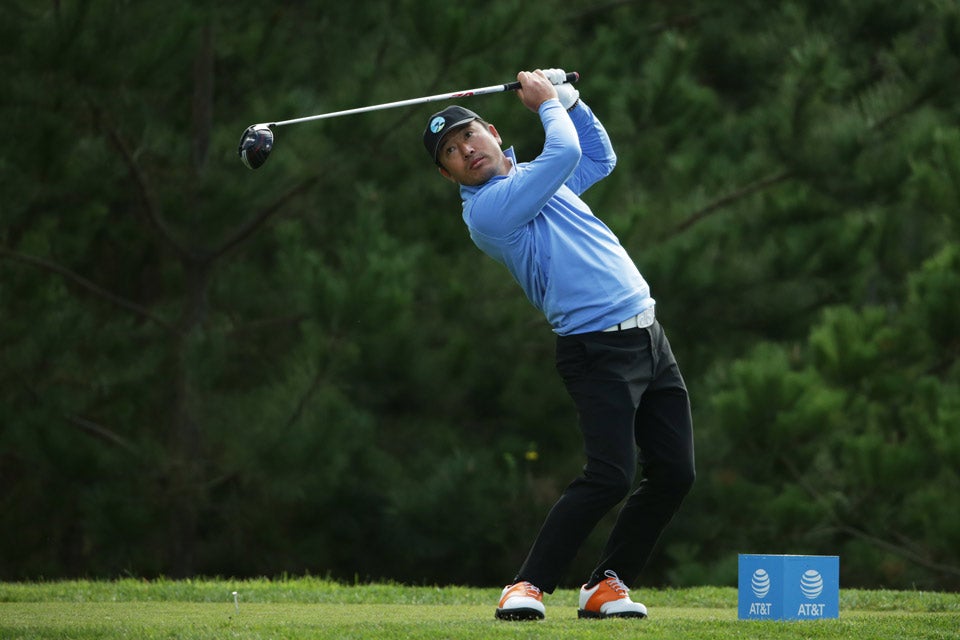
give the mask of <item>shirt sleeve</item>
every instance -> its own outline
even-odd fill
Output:
[[[544,102],[538,110],[545,132],[544,150],[533,161],[519,165],[507,176],[493,179],[478,192],[466,205],[465,214],[474,230],[490,237],[504,238],[534,218],[558,189],[572,177],[581,159],[580,142],[577,129],[558,100],[552,99]]]
[[[575,171],[565,183],[578,196],[598,181],[611,173],[616,165],[617,158],[606,130],[590,108],[581,99],[569,114],[576,130],[582,151],[582,157]]]

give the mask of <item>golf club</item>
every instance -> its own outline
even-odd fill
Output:
[[[508,83],[392,102],[275,122],[255,124],[248,127],[241,137],[238,153],[244,164],[251,169],[257,169],[265,163],[274,145],[275,135],[272,128],[293,124],[348,115],[445,100],[517,90],[521,88],[520,81]],[[579,80],[579,74],[575,72],[566,73],[565,83],[572,83]]]

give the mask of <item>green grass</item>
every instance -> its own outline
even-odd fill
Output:
[[[458,639],[520,638],[581,639],[647,638],[661,640],[760,638],[766,639],[847,638],[857,639],[960,638],[960,594],[913,592],[841,590],[840,619],[798,622],[759,622],[737,620],[735,589],[710,587],[675,590],[641,590],[634,594],[650,608],[649,619],[588,621],[576,619],[576,590],[561,590],[545,597],[548,618],[543,622],[507,623],[494,620],[493,611],[500,590],[457,587],[418,587],[388,584],[348,585],[312,578],[272,580],[169,580],[67,581],[0,584],[0,638],[105,638],[258,639],[375,638],[380,640],[453,638]]]

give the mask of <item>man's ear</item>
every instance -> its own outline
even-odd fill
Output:
[[[452,182],[456,183],[456,181],[450,173],[442,166],[438,166],[438,170],[441,175],[448,180]]]
[[[488,123],[488,130],[500,146],[502,144],[502,139],[500,135],[494,125]]]

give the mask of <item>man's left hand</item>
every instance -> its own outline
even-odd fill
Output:
[[[557,89],[546,76],[543,71],[539,69],[533,72],[522,71],[518,73],[517,80],[521,83],[521,87],[518,91],[518,96],[525,106],[534,112],[538,112],[540,105],[547,100],[558,97]]]
[[[562,69],[546,69],[543,72],[547,79],[556,86],[557,95],[561,103],[566,110],[570,109],[575,105],[579,98],[579,92],[572,84],[565,82],[566,78],[566,72]]]

